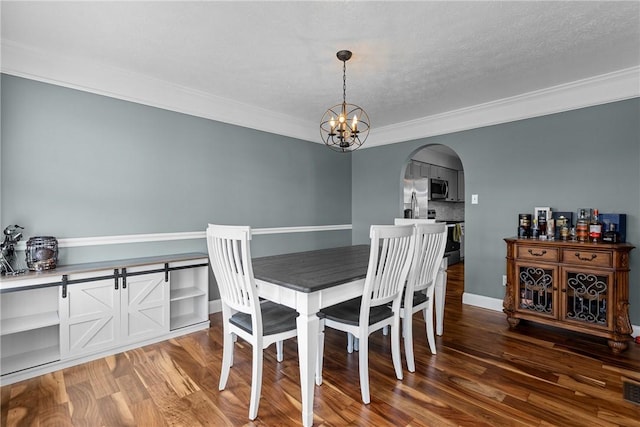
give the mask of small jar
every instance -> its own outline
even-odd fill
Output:
[[[56,268],[58,253],[58,243],[56,237],[46,236],[39,236],[35,237],[31,237],[26,244],[26,263],[30,271],[39,271],[48,270]]]

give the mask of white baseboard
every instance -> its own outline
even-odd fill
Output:
[[[220,299],[216,299],[218,300],[213,300],[209,301],[209,314],[213,314],[216,313],[221,312],[222,308]]]
[[[493,298],[480,295],[472,294],[464,292],[462,301],[464,305],[465,304],[478,307],[501,312],[503,309],[503,300],[501,299]]]
[[[463,295],[463,304],[474,306],[500,312],[503,310],[503,305],[502,307],[503,300],[479,295],[471,294],[465,292]],[[640,326],[636,325],[632,325],[633,330],[632,335],[634,338],[640,335]]]

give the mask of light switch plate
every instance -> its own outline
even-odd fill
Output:
[[[478,204],[478,194],[472,194],[471,199],[471,203],[474,204]]]

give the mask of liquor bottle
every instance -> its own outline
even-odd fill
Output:
[[[539,238],[543,240],[547,238],[547,224],[546,211],[540,211],[538,215],[538,222]]]
[[[602,238],[602,224],[599,219],[598,209],[594,209],[593,216],[589,225],[589,240],[593,243],[597,243],[601,242]]]
[[[578,217],[575,228],[576,232],[576,240],[579,242],[584,242],[588,241],[589,235],[589,222],[586,213],[586,209],[580,209]]]
[[[540,238],[539,237],[538,219],[534,219],[533,222],[533,226],[531,232],[531,238],[536,239]]]
[[[616,224],[614,223],[610,223],[609,228],[603,235],[602,241],[608,243],[618,243],[620,238],[619,234],[616,230]]]

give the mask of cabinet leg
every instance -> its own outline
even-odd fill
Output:
[[[619,354],[626,350],[628,348],[628,344],[627,341],[622,341],[608,340],[608,344],[611,350],[614,354]]]
[[[507,317],[507,320],[509,324],[510,328],[514,328],[519,324],[520,320],[519,318],[509,317]]]

